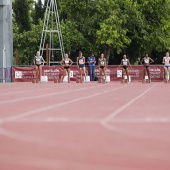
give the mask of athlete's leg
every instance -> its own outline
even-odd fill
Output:
[[[85,79],[85,83],[86,81],[86,69],[87,68],[83,67],[83,71]]]
[[[124,78],[125,69],[123,68],[122,68],[122,81]]]
[[[70,68],[67,69],[68,79],[68,83],[70,83]]]
[[[80,80],[82,80],[82,68],[79,68],[80,74]]]
[[[66,69],[63,70],[63,75],[61,77],[61,82],[63,82],[64,78],[66,75]]]
[[[168,74],[167,76],[168,70],[165,66],[164,68],[164,79],[168,80],[166,79],[168,79]]]
[[[129,72],[127,67],[125,71],[126,71],[126,72],[128,83],[129,81]]]
[[[144,66],[143,75],[143,80],[145,80],[146,72],[146,68]]]
[[[38,69],[39,70],[39,74],[38,78],[39,82],[41,80],[42,72],[42,65],[40,65]]]
[[[102,74],[103,70],[104,69],[100,68],[100,84],[102,80]]]
[[[37,65],[35,65],[35,76],[37,82],[38,80],[39,69]]]
[[[168,67],[166,75],[167,75],[167,80],[170,79],[169,75],[170,77],[170,67]]]
[[[149,81],[149,83],[151,83],[150,72],[149,66],[147,69],[146,69]]]
[[[106,81],[106,67],[103,68],[103,72],[105,79],[105,83]]]
[[[150,72],[149,68],[150,67],[146,68],[146,70],[149,80],[150,78]]]

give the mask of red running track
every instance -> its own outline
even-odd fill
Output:
[[[143,84],[139,82],[134,82],[127,84],[122,84],[118,82],[113,82],[104,84],[100,84],[96,82],[77,84],[75,82],[55,84],[51,82],[38,84],[26,83],[22,83],[0,84],[0,170],[170,170],[170,107],[169,103],[170,99],[170,84],[165,84],[162,82],[147,84]]]

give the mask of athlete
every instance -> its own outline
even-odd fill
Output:
[[[130,63],[129,60],[128,60],[126,55],[123,55],[123,59],[122,59],[120,64],[118,68],[117,69],[121,66],[122,66],[122,81],[124,78],[124,74],[126,73],[128,81],[130,80],[129,75],[128,66],[130,66],[132,68]]]
[[[82,81],[83,76],[82,76],[84,72],[85,82],[87,82],[86,79],[86,73],[85,62],[85,58],[82,53],[83,52],[79,51],[79,56],[77,58],[77,65],[79,69],[80,75],[80,80]]]
[[[63,75],[61,77],[61,82],[63,82],[63,80],[67,73],[68,77],[68,83],[70,83],[70,67],[73,63],[73,62],[68,56],[68,54],[65,54],[65,57],[60,61],[60,65],[64,67]]]
[[[149,79],[149,83],[151,83],[150,72],[150,68],[149,70],[150,63],[153,63],[155,61],[149,57],[147,53],[144,58],[140,61],[141,65],[145,66],[144,67],[143,81],[145,81],[146,72],[147,74]]]
[[[37,50],[36,56],[35,56],[33,61],[35,66],[36,72],[36,81],[40,81],[40,78],[42,74],[42,63],[44,66],[44,62],[45,62],[42,56],[40,56],[40,52],[38,51]]]
[[[98,60],[99,71],[100,70],[99,72],[100,76],[100,84],[102,81],[102,74],[103,72],[105,79],[106,84],[107,83],[106,78],[106,59],[104,58],[104,54],[101,54],[100,58]]]
[[[167,52],[165,57],[163,57],[163,61],[162,62],[164,65],[164,71],[165,75],[164,73],[164,79],[167,80],[168,80],[167,74],[168,75],[169,75],[170,69],[170,60],[169,53]]]

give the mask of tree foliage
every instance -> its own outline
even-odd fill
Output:
[[[35,2],[35,8],[33,16],[34,25],[35,23],[36,25],[39,24],[39,19],[41,19],[42,20],[44,16],[44,8],[41,0],[38,0],[38,2]]]
[[[123,53],[127,54],[133,64],[139,56],[140,57],[146,53],[152,54],[163,53],[170,49],[170,0],[80,0],[57,0],[58,5],[65,51],[70,54],[70,55],[74,61],[79,50],[82,50],[85,56],[89,55],[93,52],[98,56],[102,53],[104,53],[108,60],[114,58],[114,60],[110,60],[110,64],[118,64],[120,59],[119,54],[122,58]],[[31,13],[34,13],[37,18],[35,22],[30,22],[30,26],[26,27],[30,29],[22,28],[21,22],[25,16],[21,16],[21,20],[16,16],[19,16],[16,10],[17,3],[20,1],[24,2],[26,0],[15,0],[14,11],[14,41],[16,44],[14,49],[20,49],[25,56],[34,48],[36,52],[41,38],[41,33],[43,25],[43,20],[44,14],[36,11],[41,11],[39,8],[31,8]],[[46,7],[47,0],[46,0],[44,6],[40,9],[45,9]],[[24,44],[26,45],[24,41],[27,41],[27,48],[24,48]],[[39,18],[40,24],[36,26],[37,21]],[[37,1],[38,6],[41,6],[41,2]],[[25,15],[25,11],[21,14]],[[31,59],[28,60],[30,63]]]
[[[15,14],[14,16],[19,28],[20,33],[21,32],[25,31],[29,31],[31,28],[29,13],[29,1],[25,0],[15,0],[15,2],[13,4],[14,14]]]

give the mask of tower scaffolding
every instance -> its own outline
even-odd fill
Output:
[[[65,53],[64,51],[64,47],[63,43],[62,34],[61,30],[59,17],[57,4],[56,0],[48,0],[45,14],[43,27],[40,44],[39,50],[42,56],[43,55],[45,50],[48,55],[45,55],[49,57],[49,58],[45,60],[48,60],[47,65],[51,65],[52,64],[57,63],[57,61],[54,61],[54,56],[55,52],[59,51],[61,55],[61,58],[63,58]],[[45,45],[48,44],[48,46]]]

